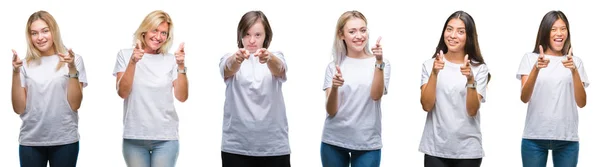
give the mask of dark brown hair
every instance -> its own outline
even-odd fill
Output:
[[[243,44],[242,39],[250,28],[252,26],[259,21],[261,22],[265,29],[265,39],[263,43],[263,48],[268,48],[272,39],[272,35],[273,35],[270,25],[267,18],[262,11],[249,11],[243,15],[238,25],[237,32],[237,38],[238,48],[244,48]]]
[[[564,45],[561,51],[562,54],[564,55],[568,54],[568,50],[569,50],[571,46],[570,37],[571,37],[570,32],[570,28],[568,20],[564,13],[560,11],[551,11],[547,13],[546,14],[543,18],[540,24],[538,32],[535,46],[533,52],[538,54],[540,53],[539,49],[539,45],[541,45],[545,49],[551,46],[549,42],[551,30],[554,23],[558,20],[563,20],[567,28],[567,37]]]

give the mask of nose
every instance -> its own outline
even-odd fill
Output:
[[[256,41],[256,37],[252,36],[252,38],[251,36],[249,40],[250,44],[254,44]]]
[[[452,31],[452,33],[450,35],[451,38],[456,38],[457,37],[456,33],[457,35],[457,31]]]
[[[37,37],[36,40],[39,41],[43,40],[44,36],[45,35],[39,34],[35,37]]]

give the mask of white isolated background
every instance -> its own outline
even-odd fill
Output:
[[[238,21],[246,11],[261,10],[267,15],[274,32],[271,50],[283,50],[289,67],[288,79],[283,88],[289,124],[289,137],[292,151],[291,158],[292,166],[313,167],[320,166],[320,141],[325,114],[325,98],[322,86],[326,65],[332,60],[330,55],[336,21],[345,10],[359,10],[367,16],[371,45],[381,35],[385,58],[390,60],[392,68],[389,92],[382,100],[383,124],[383,143],[381,167],[423,166],[423,155],[418,150],[426,115],[419,103],[421,63],[433,55],[447,17],[456,10],[464,10],[473,16],[477,26],[481,50],[493,76],[488,89],[488,100],[480,109],[485,155],[482,167],[521,166],[520,145],[527,105],[519,101],[520,81],[514,77],[522,56],[533,50],[540,21],[546,12],[559,9],[565,12],[570,22],[574,53],[583,59],[591,84],[587,89],[588,105],[580,111],[580,144],[579,167],[596,166],[596,150],[600,149],[600,137],[595,127],[600,127],[598,102],[598,54],[597,47],[599,38],[597,18],[600,14],[591,1],[576,0],[486,1],[430,1],[351,1],[347,0],[325,1],[225,1],[135,0],[128,1],[14,0],[1,2],[0,9],[2,18],[0,48],[0,73],[2,93],[0,97],[0,148],[4,148],[0,155],[1,166],[19,166],[18,138],[21,119],[13,112],[10,98],[12,49],[16,49],[22,59],[26,55],[25,26],[29,15],[38,10],[47,10],[54,16],[60,26],[64,43],[84,58],[90,84],[84,91],[83,103],[79,113],[80,149],[78,166],[126,166],[122,157],[122,100],[115,92],[115,78],[112,74],[118,50],[132,46],[132,35],[147,14],[158,9],[168,12],[173,19],[175,29],[172,53],[180,42],[186,42],[186,60],[190,85],[188,102],[176,104],[180,120],[180,149],[177,166],[221,166],[220,152],[225,84],[220,77],[218,65],[221,56],[236,49],[236,29]],[[549,155],[549,166],[553,166]]]

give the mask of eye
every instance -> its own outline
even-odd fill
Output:
[[[43,32],[46,33],[50,31],[48,29],[44,29]]]
[[[362,33],[366,33],[367,30],[366,29],[362,29],[361,32]]]
[[[458,33],[462,35],[465,34],[465,30],[460,30]]]
[[[258,37],[262,36],[262,34],[257,34],[254,36]]]
[[[556,32],[556,28],[552,28],[551,30],[552,32]]]
[[[166,32],[161,32],[161,35],[166,36],[167,36],[168,33]]]
[[[39,33],[35,32],[31,32],[31,35],[37,35]]]
[[[354,34],[356,32],[353,30],[351,30],[347,32],[350,34]]]

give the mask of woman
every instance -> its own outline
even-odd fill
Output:
[[[419,150],[425,154],[424,167],[480,167],[484,154],[480,126],[480,116],[479,112],[480,104],[486,101],[486,88],[489,78],[488,68],[484,61],[479,48],[476,27],[473,19],[467,12],[458,11],[447,17],[436,51],[432,59],[425,61],[422,66],[421,91],[421,101],[422,107],[427,113],[426,122]]]
[[[226,85],[224,111],[221,155],[223,167],[236,167],[240,166],[253,167],[283,167],[290,166],[290,150],[288,138],[288,129],[285,104],[282,93],[282,85],[286,80],[287,65],[282,53],[268,50],[273,34],[266,16],[260,11],[250,11],[243,15],[238,25],[237,32],[237,41],[239,49],[232,54],[227,54],[222,57],[219,65],[220,71]]]
[[[178,117],[174,105],[173,94],[178,101],[185,102],[188,97],[188,81],[186,75],[184,44],[180,44],[174,55],[168,52],[173,40],[173,23],[169,15],[163,11],[157,10],[147,15],[137,30],[134,35],[135,48],[119,50],[113,74],[117,78],[116,82],[118,95],[124,99],[124,114],[123,155],[128,167],[175,166],[179,150]]]
[[[536,42],[533,52],[525,54],[522,59],[517,74],[517,79],[521,80],[522,87],[521,92],[521,101],[528,104],[527,114],[521,147],[522,161],[524,167],[537,167],[546,166],[548,150],[552,150],[554,166],[562,167],[564,166],[573,167],[577,165],[579,148],[578,125],[578,116],[577,107],[582,108],[586,105],[586,92],[584,88],[588,86],[589,82],[581,58],[572,56],[569,23],[566,16],[560,11],[550,11],[545,15],[540,24]]]
[[[350,166],[357,167],[378,167],[380,164],[382,143],[381,138],[381,98],[387,92],[390,76],[390,66],[389,61],[383,59],[380,37],[370,53],[368,46],[369,36],[366,17],[358,11],[347,11],[340,16],[336,26],[333,50],[334,61],[329,64],[326,70],[323,89],[326,93],[326,106],[327,116],[325,120],[321,146],[321,158],[323,167],[346,167]]]
[[[83,60],[81,56],[74,53],[71,49],[67,50],[61,39],[59,27],[52,15],[45,11],[34,12],[29,18],[26,26],[27,44],[27,52],[24,60],[20,60],[15,50],[13,50],[13,64],[12,103],[14,112],[20,115],[23,122],[21,128],[19,139],[19,149],[20,165],[27,167],[45,167],[49,161],[50,166],[69,167],[76,167],[79,149],[78,116],[77,112],[82,102],[82,89],[87,86],[87,78]]]

